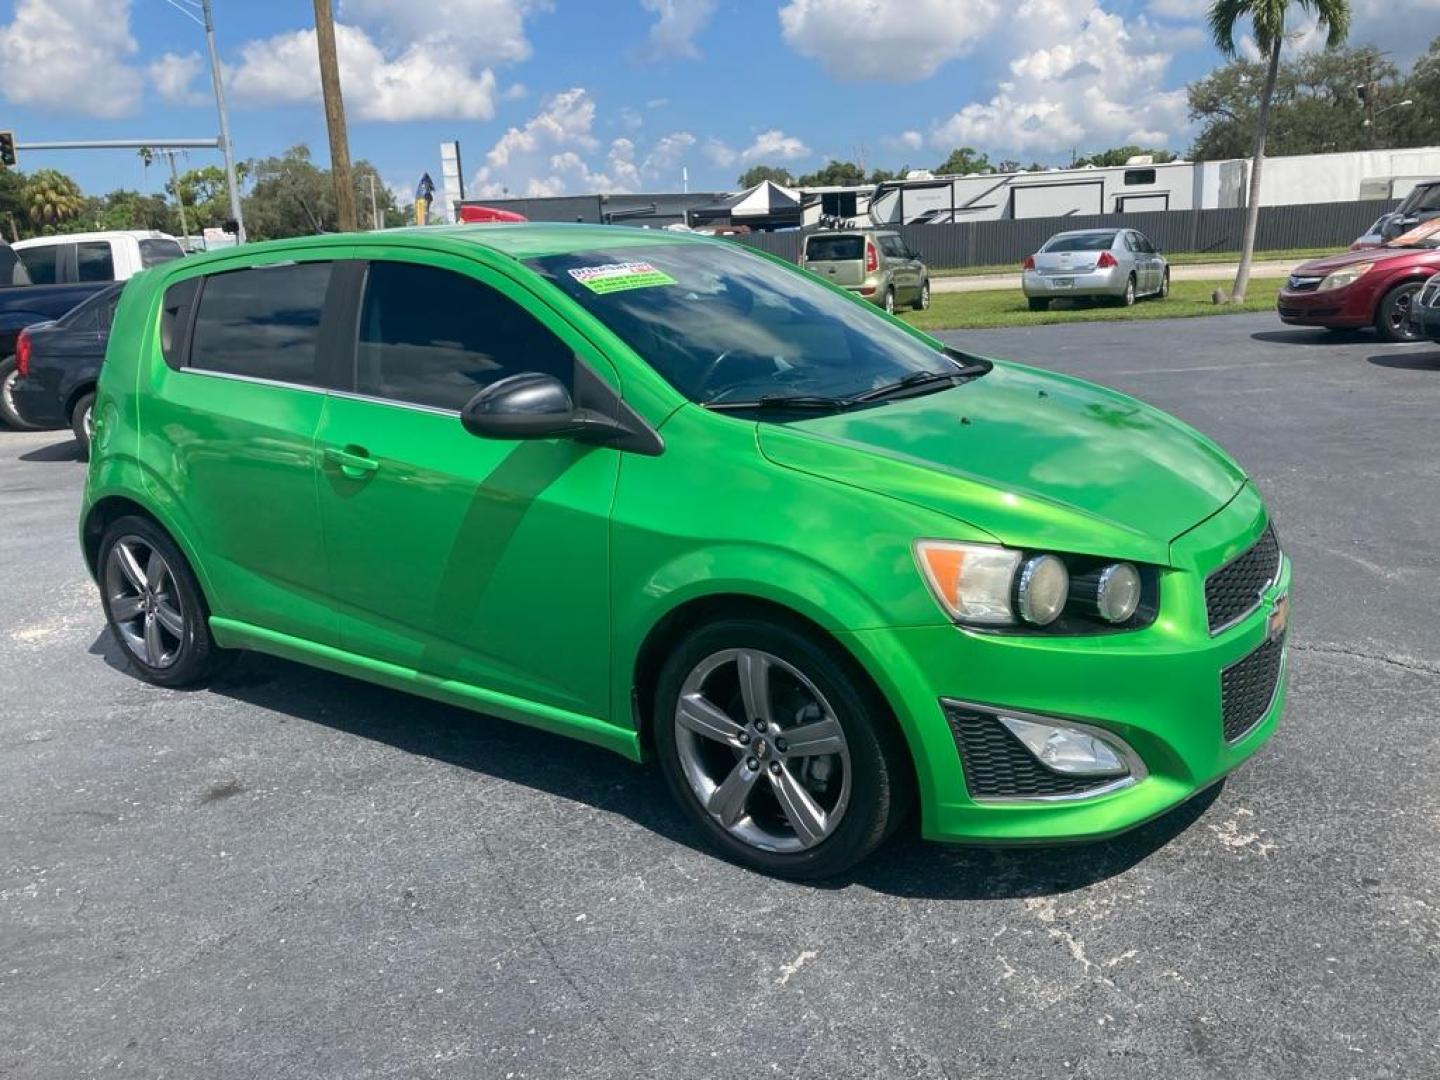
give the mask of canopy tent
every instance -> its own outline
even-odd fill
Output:
[[[800,192],[766,180],[749,189],[726,197],[711,204],[694,208],[689,212],[690,224],[695,226],[733,224],[743,224],[762,230],[799,227],[802,223],[803,200]]]

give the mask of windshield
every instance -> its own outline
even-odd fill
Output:
[[[680,243],[624,247],[530,259],[529,265],[589,311],[690,400],[702,403],[755,401],[765,397],[849,398],[919,373],[954,374],[958,365],[943,352],[888,321],[883,315],[836,292],[801,271],[789,269],[725,243]]]
[[[1112,232],[1105,233],[1063,234],[1052,238],[1041,250],[1045,252],[1071,252],[1108,250],[1112,246],[1116,234]]]

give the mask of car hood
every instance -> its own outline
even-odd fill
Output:
[[[1306,262],[1297,267],[1292,273],[1299,276],[1322,276],[1350,265],[1368,262],[1372,263],[1435,253],[1426,249],[1369,247],[1363,249],[1346,251]]]
[[[1127,396],[1079,380],[999,362],[990,374],[952,389],[857,410],[783,423],[759,423],[760,452],[777,464],[930,508],[959,520],[1008,545],[1165,563],[1171,540],[1228,504],[1246,480],[1242,471],[1215,443],[1180,421]]]

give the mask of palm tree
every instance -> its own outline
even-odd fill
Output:
[[[31,174],[26,181],[23,196],[27,214],[32,222],[40,226],[53,226],[62,224],[79,216],[86,208],[86,201],[79,188],[71,178],[54,169],[44,169]]]
[[[1257,114],[1246,215],[1239,266],[1230,299],[1238,304],[1244,300],[1249,278],[1258,223],[1260,185],[1271,103],[1277,79],[1287,11],[1292,7],[1292,0],[1214,0],[1208,17],[1213,40],[1221,52],[1230,57],[1235,55],[1235,29],[1242,18],[1249,16],[1257,46],[1263,54],[1268,54],[1268,65]],[[1295,6],[1314,15],[1318,24],[1326,30],[1327,48],[1337,48],[1347,37],[1351,16],[1349,0],[1293,0]]]

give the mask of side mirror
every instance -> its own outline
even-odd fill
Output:
[[[566,386],[554,376],[537,372],[526,372],[501,379],[477,392],[462,409],[461,421],[466,430],[478,437],[509,440],[571,437],[602,441],[624,434],[626,429],[610,418],[586,409],[577,409]]]

